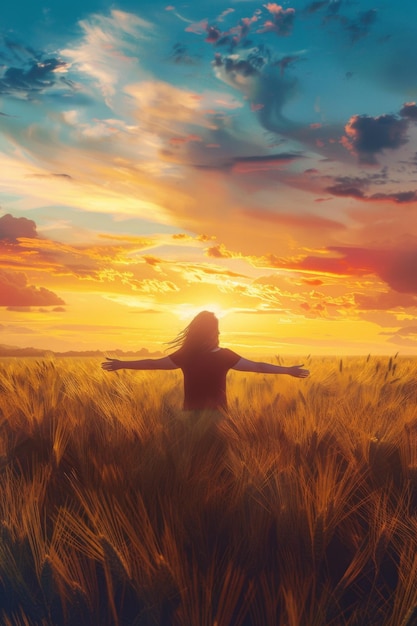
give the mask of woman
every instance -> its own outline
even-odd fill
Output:
[[[102,368],[107,371],[115,371],[119,369],[154,370],[171,370],[180,368],[183,372],[184,382],[184,410],[188,411],[213,410],[223,411],[227,409],[226,386],[226,376],[229,369],[248,372],[257,372],[267,374],[286,374],[299,378],[306,378],[310,373],[300,365],[285,367],[246,359],[229,349],[219,347],[219,334],[218,321],[214,313],[204,311],[199,313],[171,344],[178,349],[168,356],[157,359],[147,359],[135,361],[123,361],[111,358],[102,364]]]

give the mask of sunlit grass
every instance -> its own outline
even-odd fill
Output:
[[[412,626],[417,617],[417,398],[416,361],[403,357],[371,357],[366,358],[310,358],[304,362],[313,374],[307,380],[231,372],[228,379],[229,418],[220,424],[188,423],[181,414],[182,382],[178,372],[103,372],[95,359],[2,360],[0,364],[0,623],[9,626],[92,626],[144,625],[175,626]]]

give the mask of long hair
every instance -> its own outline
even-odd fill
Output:
[[[207,352],[214,349],[218,346],[218,337],[219,333],[218,320],[213,312],[203,311],[196,315],[187,327],[181,331],[173,341],[168,342],[168,345],[174,348],[180,349],[185,352],[194,354],[202,352]]]

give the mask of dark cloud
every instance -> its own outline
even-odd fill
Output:
[[[256,61],[262,64],[266,63],[260,55],[246,58],[238,58],[227,56],[223,56],[219,53],[215,53],[214,64],[215,67],[223,67],[226,74],[232,76],[237,75],[241,75],[245,77],[256,75],[259,73],[259,67],[256,66]]]
[[[342,2],[342,0],[317,0],[307,4],[303,10],[303,14],[308,16],[324,12],[323,20],[322,24],[338,24],[347,34],[351,43],[354,44],[369,35],[370,31],[377,20],[378,14],[376,9],[370,9],[365,11],[361,11],[352,17],[347,14],[341,14],[342,5],[348,8],[349,4],[355,4],[352,2]]]
[[[233,160],[233,164],[246,163],[244,164],[267,163],[285,163],[293,161],[298,159],[303,158],[303,155],[298,153],[279,153],[275,154],[256,156],[249,156],[235,157]]]
[[[314,13],[329,5],[329,0],[319,0],[309,4],[305,7],[304,12],[308,14]]]
[[[282,109],[298,92],[298,79],[294,76],[284,75],[284,71],[288,66],[301,60],[301,54],[285,55],[277,58],[268,46],[260,44],[248,49],[236,49],[233,54],[226,54],[216,53],[213,63],[215,71],[220,78],[241,92],[249,101],[253,110],[257,113],[260,124],[268,131],[281,133],[291,131],[296,125],[282,115]]]
[[[298,159],[304,158],[304,155],[297,153],[280,153],[268,155],[233,157],[228,159],[218,160],[208,164],[193,165],[198,169],[221,170],[239,172],[258,172],[261,170],[272,170]]]
[[[330,0],[328,3],[328,14],[330,15],[334,15],[338,14],[342,5],[342,0]]]
[[[401,116],[412,120],[416,120],[417,122],[417,106],[415,102],[411,102],[409,103],[405,103],[399,113]]]
[[[326,19],[336,17],[339,12],[342,5],[342,0],[318,0],[311,2],[304,7],[303,13],[308,15],[318,13],[323,9],[327,9],[326,14]]]
[[[11,55],[15,59],[19,61],[25,60],[26,58],[39,59],[40,58],[38,53],[31,47],[20,43],[20,42],[13,40],[9,38],[5,38],[3,43],[6,49]]]
[[[35,222],[24,217],[18,218],[13,217],[10,213],[0,217],[0,240],[8,240],[13,242],[17,241],[19,237],[32,238],[38,237]]]
[[[206,33],[207,31],[206,40],[206,41],[210,43],[214,43],[218,42],[222,35],[221,31],[215,26],[207,25]]]
[[[284,106],[296,93],[298,83],[297,79],[284,76],[272,76],[263,76],[259,84],[259,90],[257,96],[257,100],[262,106],[258,113],[260,123],[268,130],[272,132],[290,131],[291,124],[287,118],[283,115],[282,110]]]
[[[282,165],[305,157],[301,154],[290,152],[282,152],[278,154],[269,154],[258,156],[236,157],[231,160],[231,166],[247,166],[248,168],[252,165],[257,169],[261,169],[263,165],[268,169],[272,167]]]
[[[286,55],[281,59],[275,62],[274,65],[277,65],[280,69],[280,74],[283,75],[285,70],[289,67],[293,65],[297,62],[301,60],[302,60],[301,55]]]
[[[335,184],[328,187],[324,190],[335,196],[350,198],[355,198],[359,200],[363,200],[369,202],[393,202],[396,204],[409,204],[417,201],[417,190],[407,191],[399,191],[387,193],[380,193],[366,194],[365,190],[371,182],[375,182],[372,176],[368,178],[357,178],[341,177],[337,178]]]
[[[17,65],[28,64],[39,61],[42,57],[31,47],[9,38],[0,37],[0,59],[3,63],[3,67],[7,67]]]
[[[36,60],[32,59],[29,63],[24,63],[24,67],[8,66],[0,80],[0,94],[29,99],[33,96],[41,93],[54,86],[58,81],[65,82],[69,86],[71,85],[61,77],[57,78],[56,70],[64,68],[68,65],[58,58],[51,57],[43,60]]]
[[[345,138],[345,146],[352,150],[358,155],[360,162],[367,164],[377,164],[376,155],[387,149],[393,150],[398,148],[407,143],[408,139],[406,134],[408,129],[408,121],[395,115],[386,114],[377,117],[373,117],[365,115],[355,115],[351,117],[345,128],[345,130],[349,139]]]
[[[28,284],[26,276],[22,273],[0,270],[0,306],[12,307],[51,306],[62,305],[66,303],[57,295],[46,288],[33,286]]]
[[[204,20],[187,28],[186,30],[200,34],[205,34],[205,41],[217,47],[228,47],[230,53],[238,46],[247,47],[252,46],[252,42],[246,39],[253,25],[258,22],[259,17],[256,13],[251,17],[245,17],[240,19],[237,24],[225,30],[217,24],[223,22],[225,17],[230,13],[234,13],[234,8],[223,13],[212,23],[208,23],[208,21]]]
[[[339,183],[334,185],[333,185],[326,188],[326,191],[336,196],[347,197],[360,198],[364,198],[365,195],[363,189],[357,186],[350,185],[350,184]]]
[[[386,173],[383,173],[382,176],[370,176],[366,178],[361,178],[339,177],[335,179],[335,184],[326,187],[325,191],[339,197],[350,197],[365,201],[373,202],[384,201],[393,202],[397,204],[403,204],[412,203],[417,201],[417,190],[392,192],[388,193],[381,193],[381,192],[370,194],[365,193],[365,191],[371,183],[382,184],[386,183]]]
[[[197,64],[200,59],[196,56],[190,54],[188,49],[186,45],[182,43],[178,42],[173,45],[171,54],[170,58],[175,64],[182,65],[193,65]]]
[[[73,178],[71,175],[64,173],[49,173],[47,174],[34,174],[30,177],[37,178],[47,178],[45,179],[52,178],[63,178],[69,180],[73,180]]]
[[[377,12],[375,8],[358,13],[354,19],[349,19],[344,21],[344,27],[347,32],[352,43],[355,43],[369,34],[372,26],[377,21]]]
[[[400,204],[412,203],[417,201],[417,190],[412,191],[396,192],[387,194],[381,193],[372,194],[368,199],[375,201],[381,200],[382,201],[391,201]]]

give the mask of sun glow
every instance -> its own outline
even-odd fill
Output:
[[[214,313],[217,318],[221,318],[228,314],[228,310],[223,307],[218,303],[210,302],[212,303],[203,303],[200,305],[190,304],[192,303],[178,305],[173,312],[182,320],[189,321],[202,311],[208,311]]]

